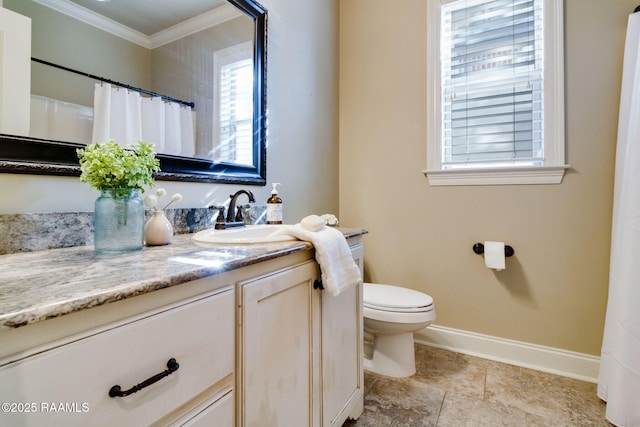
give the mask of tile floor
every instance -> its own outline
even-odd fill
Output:
[[[416,361],[417,373],[410,378],[396,379],[365,372],[365,387],[364,414],[356,421],[346,421],[343,427],[369,426],[396,427],[414,427],[429,426],[446,427],[483,426],[492,427],[503,426],[526,427],[578,427],[595,426],[612,427],[604,418],[605,405],[596,395],[596,384],[554,375],[426,346],[416,344]]]

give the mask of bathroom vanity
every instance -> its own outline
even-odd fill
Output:
[[[196,245],[188,235],[175,236],[173,244],[125,254],[96,256],[91,246],[0,256],[0,425],[131,426],[149,425],[258,426],[341,426],[346,418],[357,418],[363,410],[362,321],[362,284],[347,289],[335,298],[319,288],[319,272],[311,243],[295,241],[253,245]],[[367,231],[343,229],[355,259],[362,270],[362,235]]]

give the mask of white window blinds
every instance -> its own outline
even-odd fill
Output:
[[[241,164],[253,165],[253,68],[252,59],[245,59],[224,65],[220,69],[219,106],[220,148],[218,160]]]
[[[543,117],[543,0],[457,0],[442,4],[441,50],[442,106],[442,168],[513,166],[538,166],[544,164]]]

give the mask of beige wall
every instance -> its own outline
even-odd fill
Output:
[[[284,221],[294,222],[311,213],[338,212],[338,105],[337,97],[338,83],[338,1],[294,0],[264,0],[259,2],[269,10],[269,18],[267,79],[269,126],[267,162],[267,178],[269,182],[281,182],[280,194],[284,201]],[[98,193],[71,177],[43,177],[28,175],[0,174],[0,213],[71,211],[91,211]],[[212,202],[223,203],[239,186],[160,181],[159,185],[171,192],[180,191],[185,197],[178,207],[201,207]],[[266,187],[249,187],[260,201],[266,201],[271,189],[270,185]]]
[[[103,31],[34,2],[21,0],[8,0],[4,2],[4,7],[32,18],[32,57],[48,61],[84,72],[127,83],[133,86],[146,88],[150,87],[151,54],[149,50]],[[82,105],[93,106],[94,81],[74,74],[37,63],[32,63],[32,76],[31,93]]]
[[[365,280],[400,285],[430,293],[435,298],[438,325],[599,356],[606,303],[614,158],[623,46],[627,17],[638,1],[565,0],[566,115],[567,160],[572,166],[561,185],[519,186],[431,187],[422,172],[426,167],[426,1],[406,0],[391,3],[383,0],[341,0],[340,5],[340,218],[343,224],[364,226],[371,232],[366,238]],[[472,243],[488,240],[504,241],[515,247],[516,255],[507,261],[507,270],[497,273],[484,267],[483,258],[471,252]]]

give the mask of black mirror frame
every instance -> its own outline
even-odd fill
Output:
[[[255,185],[266,185],[266,135],[267,115],[266,88],[267,10],[254,0],[227,0],[254,20],[254,63],[253,166],[246,166],[229,163],[217,163],[204,159],[158,154],[161,171],[155,174],[155,178],[160,180]],[[70,176],[80,176],[80,169],[76,150],[85,146],[83,144],[10,135],[0,134],[0,173]]]

